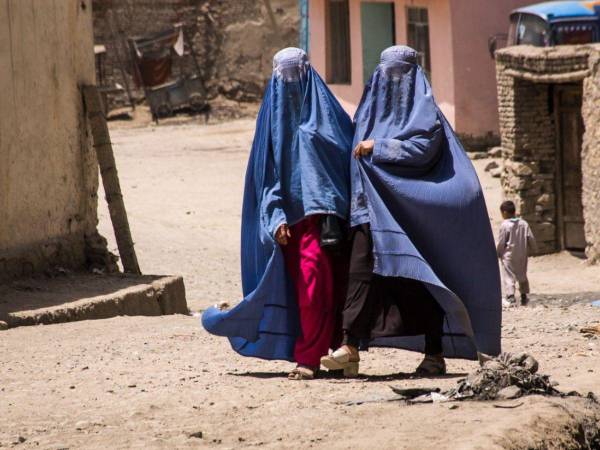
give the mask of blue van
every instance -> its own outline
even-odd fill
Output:
[[[600,1],[596,0],[590,1],[550,1],[520,8],[513,11],[510,17],[510,26],[507,45],[530,45],[544,47],[559,45],[581,44],[595,42],[600,42]]]

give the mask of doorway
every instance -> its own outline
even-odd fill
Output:
[[[394,2],[361,2],[361,24],[362,46],[363,68],[363,83],[367,83],[380,60],[380,55],[383,50],[395,44],[395,33]]]
[[[567,250],[580,251],[585,249],[586,245],[584,230],[584,222],[582,200],[582,179],[581,156],[582,142],[584,127],[581,111],[582,103],[582,84],[577,84],[554,85],[554,105],[557,142],[557,190],[557,221],[560,247]]]

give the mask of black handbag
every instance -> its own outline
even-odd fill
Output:
[[[334,215],[321,215],[320,247],[327,249],[338,249],[341,245],[344,239],[343,227],[339,218]]]

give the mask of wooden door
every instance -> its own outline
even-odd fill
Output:
[[[586,245],[584,231],[584,224],[582,200],[582,180],[581,157],[582,140],[584,128],[581,112],[582,98],[582,85],[555,85],[554,103],[556,116],[557,142],[557,153],[558,171],[557,176],[558,210],[558,229],[562,248],[570,250],[584,250]]]
[[[363,67],[363,83],[366,83],[379,63],[381,52],[388,47],[395,44],[395,33],[394,2],[361,2],[361,23],[362,45]]]

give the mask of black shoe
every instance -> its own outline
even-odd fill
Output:
[[[521,294],[521,306],[527,306],[529,302],[529,298],[528,298],[527,294]]]

